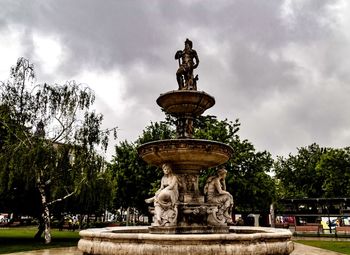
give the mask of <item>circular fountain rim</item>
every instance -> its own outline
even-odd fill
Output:
[[[230,233],[210,234],[159,234],[149,233],[149,226],[133,226],[129,227],[121,226],[116,227],[94,228],[80,231],[79,234],[82,237],[90,237],[109,238],[116,239],[114,238],[128,239],[132,237],[139,240],[141,239],[148,240],[156,240],[161,239],[165,241],[178,240],[184,240],[188,239],[195,240],[211,241],[218,240],[237,240],[241,241],[246,240],[259,239],[264,238],[273,239],[277,237],[280,238],[291,238],[292,234],[290,230],[284,229],[264,227],[235,226],[230,226]],[[242,233],[247,230],[250,233]]]
[[[137,148],[140,157],[149,164],[153,165],[160,166],[164,163],[169,163],[174,164],[175,168],[179,167],[180,169],[185,165],[187,169],[191,169],[195,171],[202,169],[218,166],[227,162],[233,154],[234,152],[232,147],[226,144],[220,142],[201,139],[168,139],[166,140],[157,140],[143,144]]]
[[[169,113],[173,114],[190,113],[196,115],[201,115],[206,110],[214,106],[215,104],[215,98],[207,93],[203,91],[189,90],[173,90],[162,94],[158,97],[156,101],[158,105],[164,109]],[[188,112],[188,105],[196,105],[195,109],[192,109],[192,111]],[[174,106],[187,105],[187,107],[181,107],[184,109],[180,110]],[[178,110],[171,110],[172,107],[174,107]]]
[[[117,248],[123,254],[154,254],[158,253],[187,255],[190,250],[192,254],[200,255],[205,254],[210,250],[214,254],[222,254],[224,253],[237,255],[240,254],[248,254],[253,248],[259,250],[261,254],[268,254],[272,255],[283,254],[290,254],[294,248],[293,242],[291,240],[292,234],[289,230],[285,229],[239,226],[231,226],[230,230],[238,232],[242,231],[257,232],[244,234],[240,233],[214,234],[158,234],[144,233],[149,230],[147,226],[136,226],[134,227],[109,227],[83,230],[79,232],[81,238],[78,243],[78,249],[88,254],[115,254],[110,252]]]
[[[187,94],[190,95],[202,95],[206,96],[206,97],[211,99],[212,103],[210,107],[213,107],[211,106],[215,105],[215,98],[209,94],[203,91],[189,90],[172,90],[165,93],[161,93],[156,101],[159,106],[163,106],[157,101],[163,101],[161,100],[165,97],[171,96],[175,94],[182,94],[182,96]]]
[[[231,150],[231,154],[233,153],[233,149],[230,145],[217,141],[203,139],[187,138],[188,139],[184,138],[177,139],[173,138],[175,139],[168,139],[156,140],[148,142],[143,144],[138,147],[138,150],[143,147],[149,146],[150,145],[154,145],[164,143],[178,143],[189,142],[201,144],[199,143],[205,143],[209,145],[211,144],[213,145],[217,145],[225,147]]]

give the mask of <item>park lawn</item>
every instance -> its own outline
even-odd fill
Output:
[[[78,242],[79,238],[78,232],[68,231],[59,231],[56,229],[51,230],[52,240],[51,244],[46,245],[43,240],[41,241],[35,241],[34,236],[37,231],[37,227],[14,227],[12,228],[0,228],[0,254],[4,254],[6,253],[26,251],[53,248],[76,246]]]
[[[333,241],[313,240],[297,240],[295,242],[307,245],[324,249],[341,253],[350,255],[350,242],[348,241]]]

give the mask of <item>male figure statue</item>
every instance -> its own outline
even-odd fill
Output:
[[[197,89],[196,82],[198,80],[198,76],[197,74],[195,78],[192,71],[197,68],[199,63],[199,59],[197,53],[194,49],[192,49],[193,44],[191,43],[193,42],[188,39],[186,39],[185,43],[185,47],[183,51],[180,50],[176,52],[175,57],[175,59],[179,60],[179,67],[176,73],[176,76],[179,87],[179,90],[195,90]],[[180,62],[180,58],[181,60],[183,62]]]

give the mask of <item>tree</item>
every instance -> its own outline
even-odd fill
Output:
[[[105,215],[106,210],[113,211],[113,201],[115,194],[115,184],[112,177],[112,173],[110,172],[107,164],[102,158],[95,163],[100,162],[96,164],[92,162],[88,165],[84,171],[85,176],[87,181],[82,182],[77,193],[65,201],[64,205],[60,204],[52,209],[56,209],[53,211],[58,217],[62,215],[61,212],[84,215],[95,215],[95,217]],[[92,156],[91,158],[86,160],[95,160]],[[95,171],[100,168],[103,171]],[[101,157],[100,155],[94,155],[97,157]],[[82,224],[83,217],[80,218]],[[90,217],[88,219],[88,224]]]
[[[320,159],[317,163],[315,168],[317,174],[323,181],[321,188],[323,192],[323,196],[328,198],[341,197],[350,197],[350,146],[342,149],[337,149],[329,148],[321,155]]]
[[[268,152],[256,152],[254,146],[246,140],[241,141],[237,133],[239,130],[240,124],[238,120],[234,122],[226,120],[219,120],[214,116],[200,116],[194,123],[196,130],[194,134],[194,138],[212,140],[222,142],[233,147],[234,153],[229,162],[227,162],[226,167],[228,174],[226,182],[228,191],[234,196],[236,210],[246,213],[257,212],[268,212],[270,203],[275,200],[275,187],[273,178],[268,174],[272,167],[273,160]],[[177,121],[168,114],[165,122],[157,123],[151,123],[151,125],[146,127],[143,133],[135,143],[130,143],[124,142],[117,146],[112,165],[117,181],[117,187],[118,191],[116,195],[119,205],[128,206],[134,206],[145,211],[147,208],[144,199],[153,194],[159,186],[159,181],[161,177],[161,172],[154,167],[146,165],[137,155],[136,149],[137,145],[156,140],[175,138],[175,131],[171,126]],[[216,169],[209,169],[202,172],[200,179],[200,185],[202,189],[208,176],[213,174]],[[133,201],[137,201],[136,205]]]
[[[111,131],[115,134],[116,129],[106,130],[101,130],[103,116],[89,110],[94,102],[94,93],[88,88],[71,81],[63,85],[34,84],[35,80],[34,66],[26,59],[20,58],[11,70],[10,81],[1,82],[0,103],[5,111],[1,111],[0,120],[2,130],[5,130],[6,136],[2,143],[2,150],[0,156],[0,175],[8,178],[1,178],[0,193],[13,190],[17,184],[24,184],[24,188],[31,189],[35,188],[40,196],[41,206],[41,223],[37,236],[43,231],[46,243],[51,242],[50,225],[50,206],[79,192],[85,184],[91,180],[91,171],[103,172],[103,159],[95,153],[98,146],[105,150],[108,143],[108,137]],[[30,200],[35,202],[35,198]]]
[[[314,143],[309,146],[300,148],[299,147],[298,152],[295,156],[290,154],[288,158],[278,157],[274,165],[275,176],[278,180],[282,188],[280,198],[302,198],[307,197],[311,198],[324,197],[324,191],[321,189],[324,182],[324,177],[321,168],[318,172],[316,168],[322,156],[327,150],[326,148],[322,148],[318,145]]]
[[[252,144],[247,140],[241,140],[238,134],[240,128],[240,124],[238,118],[234,122],[226,120],[219,120],[214,116],[201,116],[195,123],[197,128],[194,137],[222,142],[231,146],[234,152],[230,160],[226,163],[226,167],[228,174],[226,182],[228,191],[233,195],[235,204],[235,210],[242,213],[261,212],[268,212],[271,202],[275,200],[275,186],[273,178],[269,174],[272,168],[273,162],[271,154],[266,151],[261,152],[257,152]],[[213,174],[214,169],[210,169],[202,174],[201,181],[202,185],[209,175]]]
[[[148,214],[148,205],[143,201],[147,198],[153,195],[155,191],[159,188],[159,183],[162,173],[154,166],[147,165],[138,155],[137,150],[138,146],[144,143],[156,140],[174,138],[175,132],[168,123],[164,122],[157,123],[151,123],[151,124],[145,128],[142,135],[134,143],[130,143],[125,140],[115,147],[115,154],[109,167],[112,172],[116,186],[116,191],[114,203],[115,207],[125,209],[129,207],[135,208],[142,213]]]
[[[306,198],[336,198],[349,197],[350,179],[350,147],[341,149],[335,148],[324,148],[314,143],[306,147],[299,148],[296,155],[290,155],[287,158],[279,157],[274,164],[275,176],[278,183],[278,197],[281,199]],[[277,207],[283,212],[283,203],[276,203]]]

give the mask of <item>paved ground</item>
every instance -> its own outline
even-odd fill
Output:
[[[78,251],[76,247],[73,247],[69,248],[64,248],[52,249],[36,251],[29,252],[11,253],[11,255],[63,255],[61,254],[68,255],[82,255],[82,253]],[[295,243],[295,249],[291,255],[341,255],[341,253],[338,253],[329,251],[300,244]]]
[[[82,252],[78,251],[76,247],[70,247],[68,248],[60,248],[41,250],[28,252],[10,253],[8,254],[11,255],[82,255]]]

